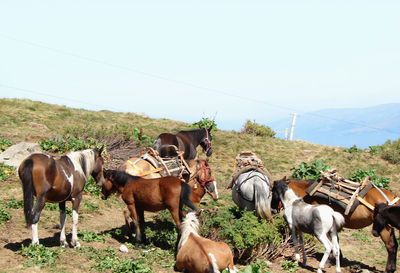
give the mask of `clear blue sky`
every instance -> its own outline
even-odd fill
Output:
[[[213,117],[217,112],[216,121],[221,129],[240,129],[247,118],[263,124],[289,115],[294,112],[300,113],[335,107],[363,107],[400,101],[400,1],[233,1],[101,1],[97,0],[47,1],[30,1],[2,0],[0,4],[0,97],[26,98],[75,107],[97,110],[104,109],[116,111],[143,112],[153,118],[169,118],[192,123],[204,117]]]

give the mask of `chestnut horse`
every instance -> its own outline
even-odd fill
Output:
[[[24,211],[27,228],[31,227],[32,233],[32,244],[39,244],[38,233],[37,227],[41,212],[46,202],[59,203],[60,213],[60,225],[61,229],[60,238],[60,244],[64,247],[68,246],[65,233],[65,218],[66,220],[65,205],[66,201],[72,201],[72,217],[73,223],[71,244],[75,247],[80,247],[77,236],[78,210],[82,197],[82,192],[86,182],[91,175],[100,187],[104,182],[102,167],[104,162],[101,156],[102,150],[96,150],[88,149],[83,151],[73,152],[58,158],[44,154],[33,154],[26,158],[19,166],[18,173],[22,183],[24,200]],[[36,196],[36,202],[33,208],[33,196]]]
[[[180,227],[180,232],[181,236],[178,245],[178,250],[176,260],[176,268],[179,272],[185,270],[192,273],[197,273],[218,272],[227,268],[231,272],[236,272],[237,270],[234,265],[232,252],[229,246],[224,242],[215,242],[209,239],[201,237],[199,234],[199,223],[198,216],[200,211],[196,212],[189,212],[186,216]]]
[[[210,133],[212,128],[212,126],[209,128],[203,128],[191,130],[181,131],[175,135],[170,133],[163,133],[158,136],[153,143],[153,149],[157,151],[161,157],[170,157],[170,149],[167,148],[172,145],[177,146],[178,151],[182,151],[184,159],[195,159],[197,154],[196,148],[199,144],[208,157],[212,155],[212,148],[211,143],[212,137]]]
[[[187,163],[192,174],[191,176],[187,178],[189,184],[192,188],[191,200],[197,207],[206,192],[215,200],[218,200],[219,196],[218,193],[217,184],[212,174],[211,169],[208,164],[208,160],[186,160]],[[131,158],[122,164],[118,169],[127,173],[133,176],[140,176],[143,178],[159,178],[161,177],[160,173],[151,171],[156,169],[153,165],[146,160],[141,160],[137,161],[138,158]],[[147,172],[147,175],[142,176],[140,175]],[[136,162],[134,165],[131,163]]]
[[[191,190],[190,186],[176,177],[171,176],[158,178],[148,179],[132,176],[122,171],[112,170],[104,170],[104,175],[105,181],[102,188],[102,199],[105,200],[111,194],[118,191],[126,204],[128,210],[124,210],[124,214],[127,227],[130,229],[129,216],[131,217],[134,225],[136,237],[135,242],[136,247],[145,240],[144,229],[145,228],[144,211],[156,212],[165,209],[169,210],[178,228],[181,222],[183,204],[193,210],[197,210],[196,206],[190,201]]]
[[[344,210],[338,206],[333,204],[329,204],[335,211],[342,213],[345,218],[345,223],[344,227],[352,229],[359,229],[371,225],[373,222],[374,211],[363,204],[361,202],[351,215],[344,215]],[[386,272],[394,272],[396,269],[396,263],[398,243],[395,237],[394,229],[391,227],[387,227],[381,231],[380,236],[385,245],[388,253],[388,257],[386,267]],[[285,181],[292,190],[299,196],[303,198],[305,202],[317,204],[328,204],[328,202],[317,197],[313,196],[309,196],[306,192],[307,188],[315,181],[306,180],[286,179]],[[385,189],[381,189],[371,188],[364,197],[363,199],[374,207],[378,204],[387,202],[386,198],[382,194],[383,192],[390,201],[396,198],[395,194]]]

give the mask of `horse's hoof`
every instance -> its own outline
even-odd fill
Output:
[[[323,273],[322,269],[320,268],[318,268],[317,273]]]
[[[60,241],[60,246],[64,248],[69,247],[68,243],[66,241],[62,241],[61,243]]]
[[[80,248],[81,246],[79,242],[77,241],[75,242],[74,242],[71,244],[75,247],[73,248]]]
[[[39,241],[37,240],[38,241],[33,241],[32,240],[31,245],[39,245]]]

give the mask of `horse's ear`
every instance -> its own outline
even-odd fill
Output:
[[[214,120],[208,129],[207,128],[208,132],[212,132],[211,131],[214,125]]]
[[[287,177],[285,175],[282,179],[282,181],[287,181]]]

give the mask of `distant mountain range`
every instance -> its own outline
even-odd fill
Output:
[[[396,140],[400,138],[400,103],[394,103],[365,108],[326,109],[307,113],[297,116],[293,139],[299,139],[314,143],[333,146],[337,146],[350,147],[354,145],[358,147],[365,148],[375,145],[381,145],[389,139]],[[285,138],[285,129],[290,127],[291,122],[291,118],[289,118],[266,124],[277,132],[277,137]]]

